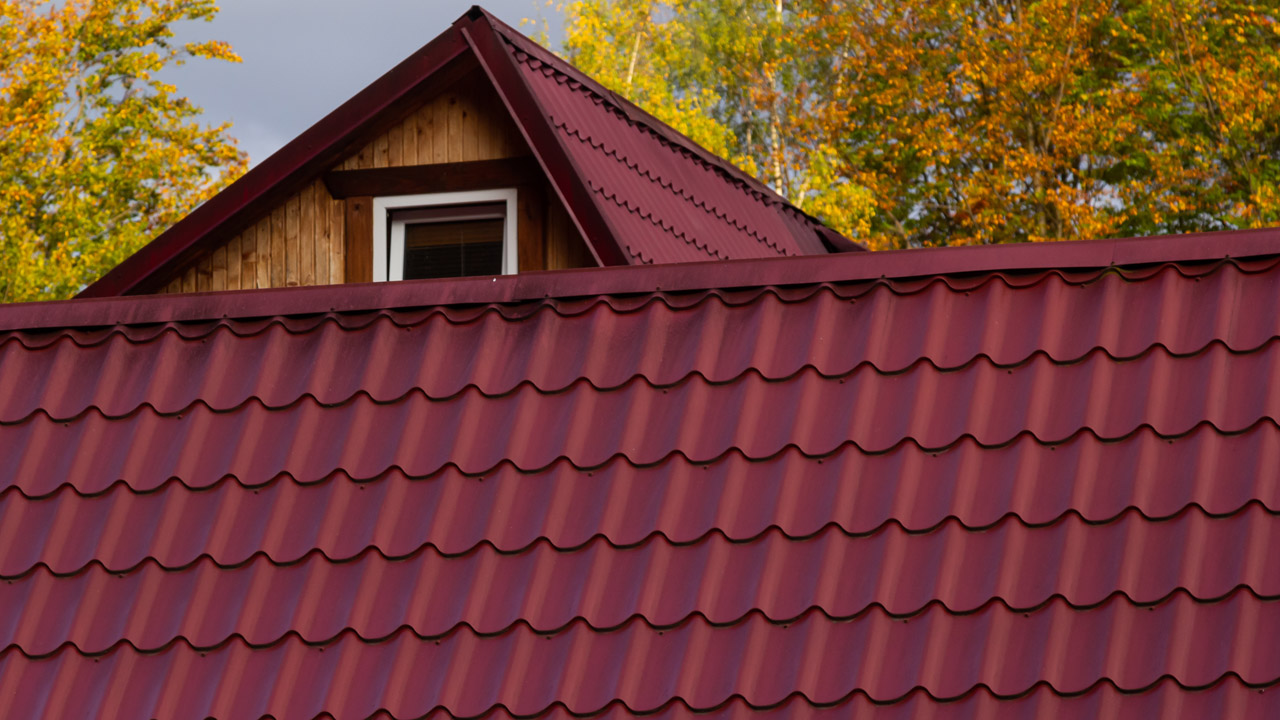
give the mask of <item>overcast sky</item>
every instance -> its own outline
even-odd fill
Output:
[[[233,121],[232,133],[255,165],[441,32],[476,2],[472,0],[222,0],[220,14],[210,23],[187,23],[174,27],[180,41],[217,39],[228,41],[245,62],[238,65],[200,59],[163,75],[204,111],[207,122]],[[536,28],[519,24],[522,18],[546,18],[553,46],[562,38],[561,17],[542,0],[488,0],[480,4],[504,22],[530,35]]]

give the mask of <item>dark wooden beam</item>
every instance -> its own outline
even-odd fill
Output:
[[[368,196],[346,198],[345,207],[345,283],[373,282],[373,198]]]
[[[331,195],[337,199],[365,196],[384,196],[466,191],[512,187],[534,183],[543,179],[541,170],[531,155],[515,158],[371,169],[329,171],[323,175],[323,180]]]

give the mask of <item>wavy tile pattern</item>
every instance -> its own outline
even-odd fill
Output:
[[[0,695],[15,716],[212,717],[533,717],[566,716],[882,717],[1205,716],[1271,717],[1280,700],[1280,467],[1280,263],[1275,257],[1207,264],[941,277],[539,301],[530,303],[274,317],[30,332],[0,328]],[[716,222],[767,236],[772,225],[724,213],[656,168],[632,169]]]
[[[849,621],[833,621],[816,612],[782,625],[756,614],[730,626],[716,626],[696,615],[675,628],[657,629],[637,619],[612,632],[599,632],[580,621],[551,636],[520,625],[490,637],[465,628],[440,638],[421,638],[406,628],[374,643],[350,630],[329,642],[314,646],[293,635],[263,648],[236,638],[215,649],[200,650],[179,639],[157,653],[143,653],[123,643],[102,656],[90,656],[70,645],[50,657],[34,659],[12,650],[0,657],[0,677],[51,693],[73,682],[102,687],[117,673],[162,674],[181,667],[184,675],[154,693],[127,698],[132,716],[149,716],[176,696],[199,716],[314,716],[325,709],[339,716],[364,717],[381,708],[398,717],[416,717],[439,707],[458,717],[476,717],[500,706],[519,716],[537,715],[558,703],[574,714],[595,714],[616,701],[639,713],[654,711],[678,696],[693,709],[716,708],[737,696],[753,707],[775,707],[797,694],[816,704],[833,704],[858,691],[875,702],[899,702],[918,689],[941,701],[963,697],[981,686],[999,698],[1021,696],[1042,684],[1062,695],[1087,692],[1106,681],[1127,692],[1144,691],[1169,677],[1185,688],[1207,688],[1225,680],[1217,669],[1228,663],[1247,686],[1270,685],[1280,676],[1280,644],[1255,642],[1257,633],[1273,638],[1280,629],[1280,606],[1241,593],[1219,602],[1205,604],[1181,594],[1160,605],[1144,609],[1119,600],[1082,612],[1057,601],[1031,613],[1013,612],[997,604],[963,616],[934,607],[906,622],[876,610]],[[193,698],[213,698],[233,706],[194,706]],[[298,673],[287,686],[276,681],[281,672]],[[982,645],[990,637],[1007,639],[998,649]],[[216,692],[225,682],[235,682],[235,692]]]
[[[144,405],[171,415],[199,401],[216,409],[231,409],[253,397],[280,408],[308,394],[326,404],[343,403],[362,391],[386,403],[417,388],[433,399],[447,399],[472,387],[489,396],[505,395],[528,383],[545,392],[559,392],[582,380],[599,389],[615,389],[640,376],[656,386],[674,386],[695,373],[714,383],[728,383],[753,370],[769,380],[785,380],[810,367],[825,377],[843,377],[863,368],[883,374],[900,374],[923,362],[942,370],[957,370],[982,359],[1004,368],[1020,366],[1039,353],[1057,364],[1072,364],[1098,351],[1124,361],[1160,350],[1175,356],[1197,355],[1216,344],[1235,352],[1257,351],[1280,335],[1275,318],[1249,311],[1280,295],[1280,275],[1227,263],[1190,278],[1168,265],[1141,284],[1112,273],[1097,277],[1085,293],[1075,279],[1052,273],[1028,288],[997,281],[960,289],[938,281],[906,295],[895,285],[812,287],[806,292],[706,292],[642,305],[599,303],[569,310],[551,303],[460,315],[400,311],[360,317],[326,315],[304,320],[234,320],[208,325],[121,328],[119,332],[11,333],[0,336],[0,424],[16,424],[41,409],[55,419],[73,418],[93,407],[110,416],[124,416]],[[631,353],[635,345],[658,337],[665,343],[662,354]],[[982,331],[952,323],[952,317],[984,317]],[[85,362],[103,370],[91,379],[75,375]],[[1185,297],[1184,305],[1158,302],[1163,297]],[[495,345],[505,349],[500,355],[484,352]],[[407,356],[423,362],[395,362]]]

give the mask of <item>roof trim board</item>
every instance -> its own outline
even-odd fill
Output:
[[[1280,254],[1280,227],[1176,236],[1036,244],[978,246],[818,256],[743,260],[528,273],[510,276],[305,287],[279,289],[31,303],[0,306],[0,330],[85,327],[244,318],[437,306],[527,302],[547,299],[795,285],[972,274],[977,273],[1099,269],[1177,262],[1208,262]]]

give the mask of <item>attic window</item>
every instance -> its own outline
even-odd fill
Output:
[[[383,197],[374,199],[374,281],[514,274],[516,270],[516,191],[511,189]]]

